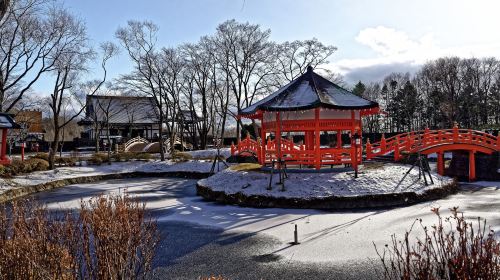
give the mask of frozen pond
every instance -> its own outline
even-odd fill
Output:
[[[460,192],[445,199],[423,203],[403,208],[334,212],[293,209],[259,209],[220,205],[204,201],[195,195],[195,180],[168,178],[145,178],[107,181],[90,184],[71,185],[54,191],[38,194],[37,198],[53,209],[78,207],[80,200],[101,193],[118,193],[126,190],[132,195],[140,196],[158,220],[164,238],[159,254],[156,273],[159,279],[196,279],[200,276],[216,275],[221,274],[231,279],[284,279],[295,279],[312,275],[318,278],[345,279],[377,278],[373,271],[379,265],[372,242],[382,246],[389,241],[391,234],[403,235],[416,218],[422,218],[428,225],[436,221],[430,210],[433,206],[444,210],[457,205],[470,218],[480,216],[486,218],[493,229],[500,230],[500,182],[478,183],[488,186],[465,185]],[[298,224],[300,245],[294,246],[289,245],[293,237],[293,226]]]

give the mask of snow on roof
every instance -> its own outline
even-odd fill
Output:
[[[0,113],[0,128],[20,128],[20,127],[9,114],[5,113]]]
[[[254,114],[257,110],[270,111],[285,111],[310,109],[319,107],[350,110],[353,109],[366,109],[379,107],[378,103],[360,97],[322,77],[314,72],[312,67],[308,67],[308,71],[291,82],[265,98],[246,108],[239,112],[243,115],[249,115]]]

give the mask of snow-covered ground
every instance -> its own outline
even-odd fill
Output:
[[[425,186],[423,179],[418,180],[418,169],[414,168],[403,181],[404,174],[409,170],[410,166],[395,164],[385,164],[380,166],[368,168],[361,167],[358,178],[354,178],[354,172],[308,173],[288,173],[289,178],[285,180],[286,192],[281,191],[279,186],[273,185],[272,190],[267,190],[269,183],[269,174],[255,171],[236,171],[227,169],[197,183],[210,188],[215,191],[222,191],[228,194],[232,194],[240,192],[249,195],[257,195],[277,197],[298,197],[302,198],[315,197],[344,196],[355,196],[371,194],[377,194],[411,192],[421,193],[428,189],[441,187],[452,182],[451,178],[441,176],[431,171],[434,181],[433,185]],[[274,183],[278,181],[277,173],[273,178]]]
[[[54,170],[38,172],[17,176],[11,179],[0,179],[0,194],[8,189],[18,187],[35,185],[57,180],[79,177],[121,173],[138,172],[194,172],[205,173],[210,171],[213,161],[205,160],[181,162],[177,163],[170,161],[162,161],[156,160],[154,161],[141,161],[119,162],[115,162],[110,165],[104,163],[99,166],[87,165],[71,167],[60,167]],[[219,165],[220,171],[226,167],[222,164]]]
[[[464,211],[467,218],[473,220],[479,216],[487,219],[487,223],[496,231],[500,230],[500,182],[487,182],[493,186],[465,185],[459,193],[443,199],[421,203],[405,207],[375,210],[371,209],[340,211],[323,211],[306,209],[250,208],[219,204],[200,200],[194,193],[195,180],[171,178],[136,178],[138,179],[117,180],[88,184],[80,184],[71,186],[48,193],[42,193],[38,195],[41,201],[49,203],[48,207],[54,209],[79,207],[80,198],[86,199],[100,193],[117,193],[126,191],[147,201],[147,208],[160,215],[157,220],[161,223],[166,222],[188,222],[223,229],[226,235],[239,234],[263,235],[273,237],[278,242],[271,248],[262,253],[281,255],[285,264],[289,261],[312,262],[320,263],[378,261],[372,241],[380,248],[390,241],[391,234],[395,234],[400,238],[404,237],[404,232],[409,229],[415,220],[421,218],[426,225],[433,225],[437,220],[430,210],[434,207],[439,207],[445,216],[449,215],[449,208],[459,206],[460,211]],[[299,245],[293,246],[288,245],[293,239],[294,225],[298,225]],[[192,194],[184,194],[187,189],[192,189]]]
[[[190,153],[193,158],[194,159],[208,159],[213,158],[217,155],[217,150],[215,149],[207,149],[205,150],[190,151],[186,153]],[[231,153],[229,148],[221,148],[220,151],[220,155],[226,158],[230,157]]]

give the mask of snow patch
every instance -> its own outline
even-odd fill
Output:
[[[278,181],[278,174],[273,175],[272,190],[267,190],[269,183],[269,173],[250,171],[235,171],[227,169],[206,179],[200,180],[198,184],[210,188],[214,191],[221,191],[229,194],[242,193],[246,195],[254,195],[289,198],[319,198],[335,196],[342,196],[346,197],[376,194],[398,193],[409,192],[422,193],[429,189],[441,187],[452,182],[452,179],[431,172],[434,181],[433,185],[425,186],[423,179],[418,180],[418,169],[414,168],[403,181],[402,179],[405,173],[409,170],[410,166],[397,164],[385,164],[377,168],[360,168],[359,178],[354,178],[354,172],[310,173],[288,173],[289,178],[285,180],[286,191],[281,191],[281,186],[273,184]]]

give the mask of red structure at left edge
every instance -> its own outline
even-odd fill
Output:
[[[7,156],[7,138],[8,130],[11,129],[17,129],[21,127],[13,120],[13,118],[8,114],[4,113],[0,113],[0,138],[1,142],[0,151],[0,164],[4,165],[6,164],[10,164],[11,160]]]
[[[313,71],[312,67],[308,67],[308,71],[267,97],[239,112],[239,117],[260,120],[260,136],[256,141],[248,137],[230,148],[233,156],[245,151],[255,153],[261,165],[266,165],[279,158],[286,161],[288,165],[294,164],[298,165],[313,166],[318,169],[325,165],[351,164],[355,169],[362,159],[362,145],[360,141],[362,134],[362,117],[379,113],[379,107],[378,103],[360,97],[320,76]],[[326,131],[330,137],[335,135],[327,146],[321,146],[320,138]],[[350,134],[351,143],[342,143],[342,134]],[[296,144],[293,140],[293,136],[301,136],[301,141]],[[283,139],[282,134],[288,135]]]

